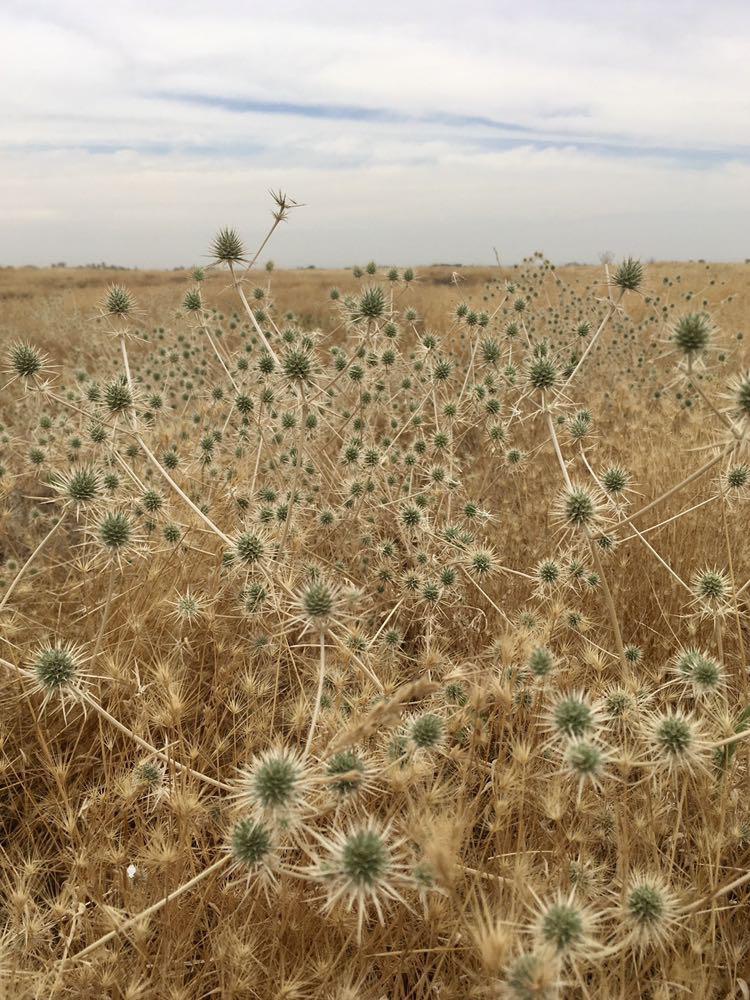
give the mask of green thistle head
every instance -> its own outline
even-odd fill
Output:
[[[210,247],[210,254],[217,263],[224,263],[230,266],[243,262],[246,258],[246,253],[244,245],[239,235],[235,229],[228,227],[223,227],[215,236]]]
[[[133,525],[128,515],[123,512],[112,512],[104,515],[97,527],[97,535],[102,545],[107,549],[113,551],[118,551],[126,547],[133,537]]]
[[[692,357],[704,351],[709,344],[712,328],[710,318],[704,313],[693,313],[681,317],[676,323],[672,333],[672,339],[679,351],[687,357]]]
[[[18,377],[26,379],[32,378],[41,372],[45,365],[45,357],[42,352],[27,343],[21,342],[15,342],[8,350],[8,363],[10,371]]]
[[[634,291],[638,290],[643,281],[644,273],[644,269],[641,262],[631,257],[627,257],[616,269],[612,277],[613,284],[624,291]]]
[[[272,850],[272,840],[271,831],[261,822],[248,817],[236,823],[231,834],[230,848],[232,856],[236,863],[250,870],[254,869],[266,861]]]
[[[135,307],[135,302],[130,291],[123,286],[117,284],[113,284],[108,288],[103,305],[103,310],[105,314],[124,318],[130,315],[133,311]]]
[[[66,645],[45,647],[39,650],[33,663],[32,669],[41,687],[48,692],[53,692],[60,689],[69,687],[75,682],[79,667],[79,656],[73,647]]]

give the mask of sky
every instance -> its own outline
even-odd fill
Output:
[[[596,261],[603,252],[661,259],[741,260],[750,257],[750,4],[745,0],[631,0],[615,5],[587,0],[419,0],[362,4],[337,0],[210,0],[97,0],[0,0],[0,265],[106,262],[127,266],[164,267],[205,262],[211,237],[222,225],[236,226],[251,248],[259,243],[270,222],[270,189],[283,190],[302,205],[276,233],[268,254],[280,266],[342,266],[374,259],[381,264],[477,263],[514,262],[539,249],[555,261]]]

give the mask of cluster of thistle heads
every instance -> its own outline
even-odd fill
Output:
[[[211,265],[197,269],[168,319],[155,327],[127,287],[110,286],[92,323],[78,371],[59,367],[30,342],[16,341],[6,350],[6,392],[19,403],[3,442],[3,487],[40,497],[45,532],[60,517],[73,577],[100,597],[91,637],[62,620],[39,623],[20,668],[34,698],[85,712],[111,701],[106,665],[111,621],[126,632],[121,595],[149,586],[155,567],[165,581],[160,641],[177,649],[204,633],[242,643],[256,695],[240,753],[194,744],[193,763],[204,773],[219,761],[226,808],[215,837],[239,893],[265,897],[320,886],[324,920],[350,920],[357,934],[388,934],[389,920],[470,923],[480,957],[508,911],[507,941],[486,961],[492,985],[517,999],[556,996],[593,966],[616,963],[631,953],[648,968],[689,934],[692,906],[706,884],[686,855],[695,842],[670,827],[676,809],[683,825],[707,788],[725,788],[725,813],[740,831],[748,819],[733,790],[746,773],[746,757],[734,751],[747,725],[741,573],[720,547],[712,562],[674,566],[651,528],[666,518],[660,506],[635,517],[658,493],[627,466],[628,429],[611,449],[604,433],[623,394],[648,406],[700,410],[701,454],[684,453],[675,490],[697,470],[711,495],[713,523],[737,517],[750,486],[745,440],[750,426],[750,373],[731,369],[739,349],[704,304],[675,307],[666,290],[651,290],[641,263],[628,258],[590,286],[570,286],[540,254],[489,283],[481,301],[459,299],[436,330],[411,303],[421,277],[410,268],[355,267],[345,289],[331,288],[323,325],[313,330],[274,299],[272,265],[259,270],[236,230],[225,227],[210,245]],[[656,638],[628,601],[620,554],[627,548],[678,604],[673,626]],[[140,755],[132,777],[153,811],[166,808],[174,783],[162,758]],[[62,586],[42,551],[26,578],[43,587]],[[562,814],[595,830],[560,845]],[[730,871],[743,839],[726,835],[720,871]],[[458,832],[449,852],[435,831],[444,812]],[[229,312],[212,305],[212,285],[225,292],[238,295]],[[513,857],[501,876],[492,859],[502,843]],[[651,819],[651,840],[633,817],[644,809]],[[484,976],[462,958],[463,982]],[[209,704],[218,694],[209,686],[195,693]],[[598,380],[602,414],[590,403]]]

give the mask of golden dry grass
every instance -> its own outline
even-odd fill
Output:
[[[750,981],[747,883],[726,889],[750,870],[749,743],[742,735],[748,699],[746,581],[750,576],[746,487],[728,489],[725,473],[748,458],[725,424],[733,377],[746,371],[750,266],[673,263],[650,264],[640,291],[627,292],[571,386],[558,396],[571,348],[587,344],[611,302],[601,268],[551,268],[538,258],[516,269],[423,269],[409,287],[341,271],[263,271],[246,283],[269,289],[278,330],[319,331],[311,355],[327,396],[258,370],[259,346],[226,271],[210,270],[203,287],[207,327],[252,414],[242,423],[232,387],[199,323],[181,308],[189,273],[0,269],[0,347],[4,356],[19,337],[47,353],[51,364],[36,377],[8,378],[1,400],[0,598],[65,510],[64,518],[2,607],[3,938],[0,990],[13,997],[242,998],[600,998],[741,997]],[[387,826],[394,864],[374,886],[398,888],[381,921],[368,905],[360,929],[344,898],[324,906],[334,877],[317,869],[335,832],[368,821]],[[614,464],[629,469],[634,489],[591,532],[618,540],[611,552],[555,518],[563,481],[543,405],[576,485]],[[184,771],[185,766],[232,787],[257,756],[281,745],[302,753],[309,738],[304,804],[279,817],[244,799]],[[276,882],[238,881],[221,866],[141,923],[123,924],[216,864],[241,817],[265,822],[280,850]],[[112,281],[125,283],[138,302],[126,347],[139,395],[136,424],[87,394],[93,380],[102,388],[122,372],[121,321],[100,313]],[[609,756],[600,782],[579,781],[552,717],[561,698],[573,692],[597,710],[583,735]],[[715,322],[711,351],[688,377],[669,340],[676,318],[705,309]],[[79,646],[84,677],[62,692],[38,685],[40,649]],[[350,745],[366,760],[368,780],[357,795],[337,795],[325,773],[333,752]],[[717,666],[722,682],[708,692],[669,671],[676,652],[694,645]],[[369,322],[347,319],[329,289],[357,299],[371,283],[386,289],[385,314]],[[65,492],[72,469],[90,466],[119,483],[78,508]],[[117,562],[105,559],[101,520],[120,511],[138,537]],[[314,578],[353,591],[336,597],[332,623],[297,605]],[[671,757],[653,735],[661,719],[676,713],[686,717],[693,743]],[[727,574],[727,596],[720,609],[690,592],[695,574],[708,568]],[[224,560],[229,543],[242,531],[260,533],[266,549],[257,565]],[[530,380],[534,346],[546,341],[558,375],[545,398]],[[649,542],[621,522],[720,453],[725,458],[634,522]],[[656,885],[662,911],[637,922],[631,894],[639,877]],[[203,521],[148,457],[144,443],[161,463],[172,449],[180,456],[172,477],[204,514]],[[439,719],[439,745],[419,749],[410,727],[425,714]],[[137,768],[160,761],[134,735],[170,758],[151,790]],[[461,301],[490,317],[481,329],[455,316]],[[550,649],[555,665],[544,678],[530,668],[539,649]],[[583,406],[593,414],[592,430],[577,442],[574,416]],[[242,604],[253,581],[269,592],[260,611]],[[487,362],[477,344],[491,337],[501,346],[501,360]],[[365,347],[362,382],[347,380],[359,344]],[[545,584],[537,573],[545,559],[557,563],[559,580]],[[559,898],[573,901],[568,923],[548,911]],[[345,371],[337,375],[331,345],[348,352]],[[640,655],[619,656],[615,628]],[[300,436],[300,418],[312,411],[318,424]],[[261,318],[272,345],[282,354],[282,338]],[[382,330],[392,314],[400,329],[393,341]],[[487,550],[494,565],[485,574],[475,557]],[[735,412],[735,431],[743,437],[749,419]],[[162,502],[152,514],[144,505],[149,490]],[[167,525],[179,526],[179,542],[164,538]],[[407,515],[425,497],[418,526]],[[736,735],[729,752],[712,746]]]

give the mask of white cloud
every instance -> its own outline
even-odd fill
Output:
[[[540,246],[559,258],[590,258],[604,247],[658,256],[745,257],[750,187],[750,10],[745,3],[631,2],[618,11],[586,0],[551,0],[523,5],[476,0],[448,8],[418,0],[405,9],[389,0],[367,9],[337,0],[317,5],[289,0],[272,5],[161,1],[90,4],[80,0],[7,0],[0,12],[0,56],[5,84],[0,95],[0,180],[8,207],[0,215],[0,262],[108,259],[120,263],[169,264],[196,259],[215,226],[232,221],[262,229],[268,187],[284,187],[309,205],[291,221],[274,251],[281,263],[340,263],[376,254],[383,259],[420,262],[435,258],[489,260],[495,243],[512,259]],[[383,110],[382,117],[322,115],[324,106]],[[257,103],[299,105],[299,114],[264,113]],[[206,99],[255,102],[255,111],[212,106]]]

